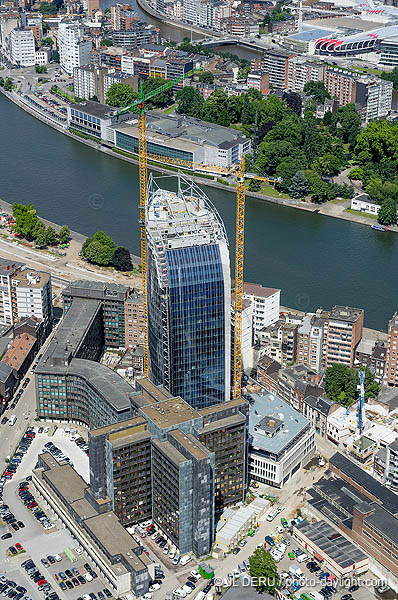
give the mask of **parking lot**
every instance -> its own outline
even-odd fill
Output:
[[[74,549],[79,546],[71,534],[67,531],[51,509],[42,503],[35,495],[33,485],[28,482],[28,489],[35,497],[39,506],[43,510],[53,527],[46,530],[25,505],[18,493],[20,483],[30,476],[37,463],[37,457],[49,439],[72,461],[76,469],[88,482],[88,458],[85,452],[78,447],[62,429],[56,431],[55,435],[50,438],[44,431],[39,434],[36,427],[36,435],[17,469],[13,478],[5,483],[3,490],[3,504],[9,506],[6,514],[11,513],[17,522],[22,522],[24,526],[16,531],[7,523],[0,521],[0,535],[11,534],[10,539],[0,540],[0,576],[4,575],[10,582],[27,589],[20,598],[26,600],[44,599],[47,595],[40,592],[36,584],[31,580],[21,564],[31,558],[39,571],[61,600],[75,600],[79,598],[105,600],[109,597],[104,593],[105,588],[112,598],[112,591],[94,568],[84,551],[79,555]],[[23,549],[22,553],[12,556],[7,549],[19,543]],[[50,563],[48,555],[52,557],[58,554],[61,560]],[[65,582],[66,589],[61,589],[60,582]],[[12,590],[12,585],[5,591]]]

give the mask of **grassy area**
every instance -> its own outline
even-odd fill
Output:
[[[348,213],[352,214],[369,218],[374,220],[377,221],[377,215],[372,214],[356,210],[352,209],[345,209],[344,213],[345,212],[349,212]]]
[[[271,186],[264,184],[261,188],[260,193],[276,198],[290,199],[289,198],[291,197],[287,194],[282,192],[277,191],[276,189]]]
[[[84,139],[95,141],[96,143],[100,143],[101,141],[100,139],[93,136],[91,136],[73,128],[69,128],[69,131],[74,134]]]
[[[73,94],[69,94],[60,89],[58,86],[52,86],[52,88],[51,89],[63,97],[69,100],[74,103],[77,103],[77,101]]]
[[[347,199],[341,198],[336,198],[334,199],[329,201],[329,204],[342,204],[347,201]]]
[[[168,115],[170,114],[176,109],[177,105],[176,103],[171,106],[163,110],[163,114]]]

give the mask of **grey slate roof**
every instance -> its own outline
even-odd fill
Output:
[[[304,398],[303,402],[312,408],[316,410],[325,416],[328,416],[330,409],[334,403],[330,400],[326,398],[320,397],[315,397],[311,395]]]

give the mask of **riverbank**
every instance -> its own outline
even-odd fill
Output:
[[[345,212],[345,205],[329,203],[319,205],[314,203],[288,198],[280,198],[246,190],[246,196],[271,203],[290,208],[294,208],[356,223],[369,226],[374,223],[374,220],[347,212]],[[130,157],[116,152],[111,148],[90,139],[86,139],[73,133],[55,122],[54,120],[34,109],[24,101],[16,91],[7,92],[0,86],[0,92],[20,108],[45,124],[74,140],[112,157],[129,163],[138,166],[138,158]],[[223,184],[213,179],[205,178],[189,173],[192,180],[202,186],[211,187],[229,192],[234,195],[231,199],[234,203],[236,191],[235,187]],[[156,165],[152,163],[148,165],[148,169],[162,174],[166,173],[173,174],[177,171],[170,168],[165,164]],[[389,231],[398,232],[398,226],[390,226]]]

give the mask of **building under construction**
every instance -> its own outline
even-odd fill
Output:
[[[228,241],[223,224],[216,210],[202,190],[180,173],[177,178],[162,177],[162,185],[169,187],[177,182],[177,190],[173,192],[158,186],[158,181],[151,176],[148,183],[146,213],[148,328],[149,361],[151,374],[155,384],[161,384],[174,396],[180,396],[197,410],[230,400],[231,362],[231,285]]]

